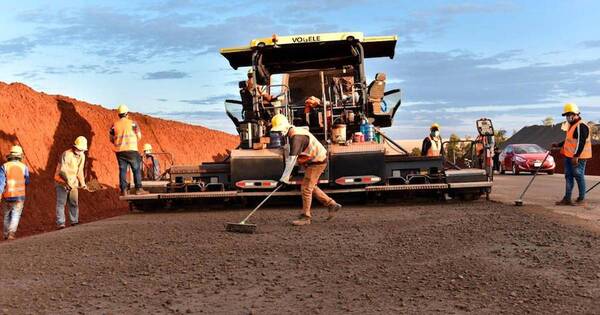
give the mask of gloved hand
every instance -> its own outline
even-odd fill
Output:
[[[577,166],[578,164],[579,158],[577,157],[573,157],[571,160],[573,166]]]
[[[282,176],[279,180],[280,185],[281,184],[288,185],[291,183],[289,179],[289,176]]]

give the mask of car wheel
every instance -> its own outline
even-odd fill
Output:
[[[551,170],[546,173],[549,175],[553,175],[554,174],[554,170]]]
[[[515,175],[519,175],[520,173],[519,169],[517,167],[515,162],[513,160],[512,167],[512,173]]]

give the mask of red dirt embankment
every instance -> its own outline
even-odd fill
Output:
[[[87,156],[86,175],[87,179],[96,178],[103,184],[112,188],[92,193],[80,191],[80,220],[84,223],[125,213],[128,209],[127,204],[118,200],[118,167],[107,132],[117,118],[116,112],[97,105],[93,105],[64,96],[55,96],[37,92],[25,85],[17,83],[7,84],[0,82],[0,160],[2,164],[12,145],[19,144],[23,147],[26,155],[25,163],[29,166],[32,181],[28,188],[26,205],[20,225],[18,235],[32,234],[54,229],[55,221],[55,191],[53,177],[60,154],[71,146],[73,141],[77,136],[82,135],[88,139],[89,149]],[[226,150],[235,147],[238,143],[238,138],[229,134],[201,127],[151,117],[139,114],[132,114],[132,119],[140,125],[142,133],[142,143],[150,143],[156,152],[170,152],[177,164],[190,164],[219,159]]]

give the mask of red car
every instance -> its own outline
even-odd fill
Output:
[[[542,167],[541,164],[548,151],[535,144],[510,144],[505,147],[499,155],[500,169],[500,173],[503,174],[507,171],[512,171],[513,175],[517,175],[521,172],[529,172],[533,173],[537,168],[541,166],[539,172],[545,172],[551,175],[553,174],[556,166],[553,158],[550,154]]]

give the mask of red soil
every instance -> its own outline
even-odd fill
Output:
[[[0,82],[0,161],[4,162],[4,159],[12,145],[19,144],[23,147],[26,155],[25,163],[30,167],[32,181],[28,188],[26,205],[20,225],[18,235],[34,234],[54,229],[55,223],[55,193],[53,177],[59,155],[71,146],[74,139],[81,134],[89,140],[89,150],[87,154],[86,178],[96,178],[103,184],[112,188],[91,193],[80,191],[80,219],[83,223],[126,213],[128,208],[126,203],[119,201],[117,189],[118,183],[118,171],[116,159],[107,133],[117,116],[116,111],[93,105],[64,96],[55,96],[37,92],[25,85],[17,83],[7,84]],[[218,131],[133,113],[132,118],[140,125],[143,137],[141,143],[150,143],[156,152],[170,152],[177,164],[190,164],[220,159],[227,149],[231,149],[239,143],[237,137]]]

